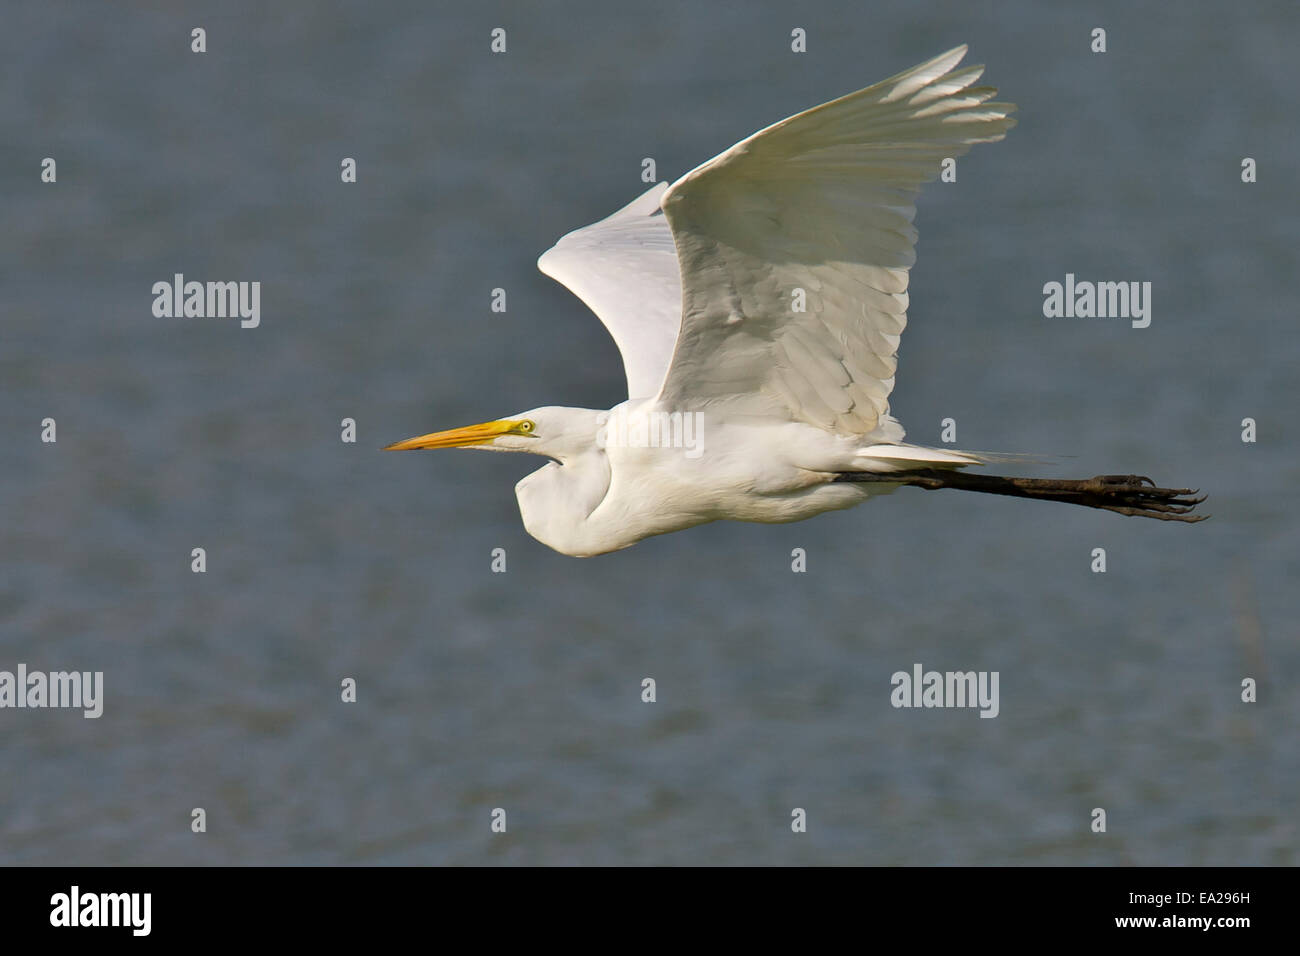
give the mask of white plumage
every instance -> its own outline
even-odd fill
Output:
[[[531,452],[554,460],[516,485],[521,513],[528,532],[562,553],[585,556],[624,548],[646,537],[718,519],[785,522],[852,505],[905,484],[971,487],[941,483],[955,468],[987,460],[986,456],[906,444],[902,427],[889,413],[900,336],[906,324],[908,270],[915,260],[914,202],[921,184],[938,177],[943,159],[963,155],[973,144],[998,141],[1014,123],[1011,104],[993,102],[994,88],[976,85],[983,67],[958,68],[964,45],[889,79],[769,126],[667,185],[656,185],[605,220],[567,234],[539,259],[539,268],[571,289],[599,316],[620,348],[628,385],[628,400],[609,412],[544,406],[506,419],[401,441],[393,449],[460,446]],[[1052,492],[996,491],[1122,509],[1069,497],[1058,487]]]
[[[975,143],[997,141],[1014,124],[1012,104],[988,102],[997,90],[973,86],[984,68],[954,69],[967,50],[962,46],[891,78],[768,127],[693,170],[666,189],[659,184],[609,218],[568,235],[539,259],[540,269],[570,287],[606,324],[623,353],[631,399],[658,394],[669,405],[721,400],[849,435],[867,435],[887,420],[899,337],[906,323],[908,270],[915,260],[914,201],[921,184],[938,176],[942,159],[962,155]],[[802,290],[804,312],[794,312],[796,290]]]

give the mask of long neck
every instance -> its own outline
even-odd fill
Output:
[[[587,519],[603,501],[610,486],[611,472],[607,456],[603,450],[595,447],[588,451],[566,457],[563,464],[552,462],[522,479],[516,486],[516,494],[525,528],[531,535],[557,551],[578,556],[586,556],[608,550],[593,543]]]

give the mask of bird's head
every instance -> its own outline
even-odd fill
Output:
[[[550,457],[560,460],[595,448],[600,413],[586,409],[559,407],[540,407],[503,419],[422,435],[389,445],[383,450],[402,450],[469,447],[502,451],[526,452]]]

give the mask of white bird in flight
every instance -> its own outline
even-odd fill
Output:
[[[544,406],[498,420],[389,444],[388,450],[458,447],[527,452],[552,459],[515,486],[523,524],[532,536],[564,555],[591,556],[629,547],[642,539],[721,519],[784,523],[851,506],[904,485],[968,490],[1066,502],[1166,520],[1193,521],[1194,491],[1158,488],[1148,478],[1126,475],[1077,480],[1006,478],[958,471],[1001,456],[910,445],[889,410],[899,339],[906,323],[908,270],[915,260],[914,201],[921,184],[938,177],[943,159],[963,155],[973,144],[999,141],[1014,124],[1012,104],[991,101],[997,90],[976,84],[983,67],[956,68],[967,51],[964,45],[899,74],[761,130],[667,186],[661,182],[604,220],[568,234],[538,260],[539,269],[567,286],[599,316],[621,351],[630,397],[610,411]]]

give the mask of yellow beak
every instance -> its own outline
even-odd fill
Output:
[[[416,449],[462,447],[490,442],[495,437],[513,432],[521,423],[517,421],[507,420],[500,420],[432,433],[391,444],[382,450],[409,450]]]

